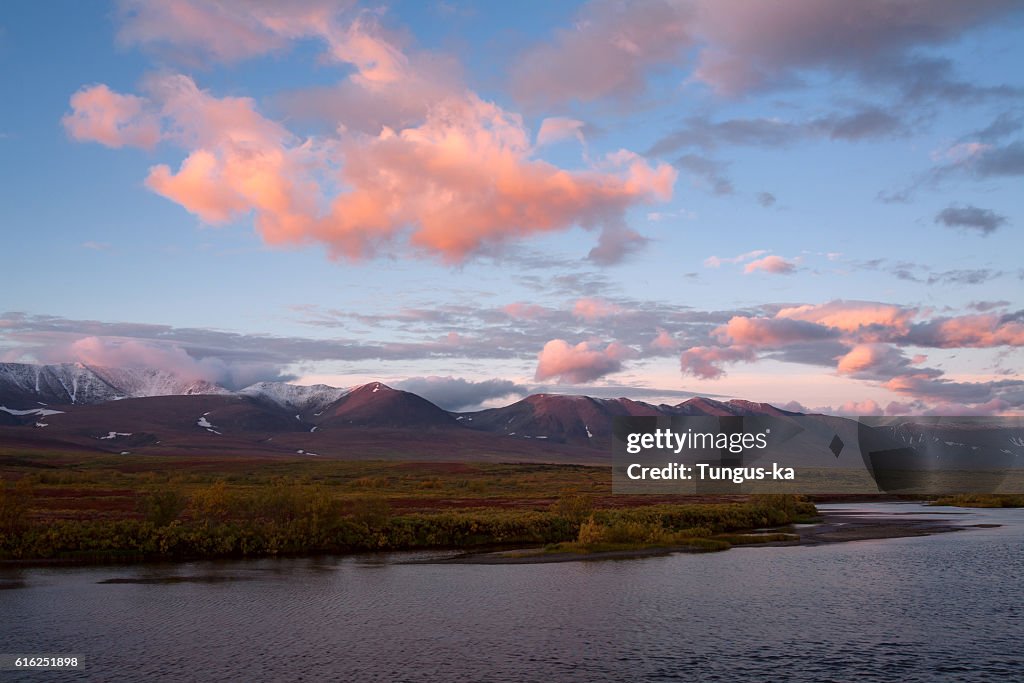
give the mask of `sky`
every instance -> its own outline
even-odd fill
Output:
[[[787,0],[772,2],[671,0],[507,3],[295,1],[11,2],[0,3],[0,225],[3,241],[0,299],[0,361],[156,367],[238,388],[262,379],[347,386],[380,379],[455,409],[500,405],[542,391],[675,403],[697,394],[842,414],[1024,414],[1024,238],[1024,4],[997,0]]]

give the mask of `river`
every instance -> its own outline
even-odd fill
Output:
[[[0,569],[0,653],[77,653],[85,668],[75,672],[0,673],[0,680],[437,681],[667,681],[718,680],[857,681],[1010,680],[1024,673],[1024,509],[966,510],[890,503],[831,506],[877,513],[941,516],[961,523],[1003,525],[930,536],[802,547],[740,548],[713,554],[681,554],[632,560],[525,565],[409,564],[423,554],[211,562],[116,567]]]

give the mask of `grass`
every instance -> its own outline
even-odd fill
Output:
[[[704,518],[714,526],[702,526],[679,528],[667,527],[665,517],[647,517],[643,520],[620,515],[599,519],[593,515],[581,525],[576,540],[550,544],[542,552],[549,554],[575,553],[580,554],[604,553],[668,548],[701,552],[711,552],[727,550],[736,545],[794,541],[799,539],[798,535],[785,533],[769,533],[747,534],[715,532],[715,528],[726,528],[731,525],[727,518],[717,520]],[[747,504],[745,512],[772,510],[784,510],[790,502],[796,503],[802,513],[808,512],[806,504],[787,496],[778,496],[768,508],[755,504]],[[789,523],[796,520],[787,512],[781,512],[782,516],[772,518],[785,520],[777,523]],[[735,509],[728,512],[741,513]]]
[[[982,508],[1024,507],[1024,495],[998,494],[962,494],[943,497],[932,502],[931,505]]]
[[[726,549],[733,543],[716,535],[797,521],[815,514],[814,506],[791,495],[700,499],[676,496],[612,496],[609,468],[562,465],[334,461],[313,459],[250,459],[209,456],[175,457],[0,453],[0,559],[88,561],[230,557],[393,550],[573,544],[587,551],[685,544],[703,550]]]

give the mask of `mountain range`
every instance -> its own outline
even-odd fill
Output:
[[[676,405],[655,405],[623,398],[609,399],[573,395],[537,394],[500,408],[466,412],[450,412],[415,394],[375,382],[347,389],[323,385],[301,386],[280,382],[260,382],[235,392],[208,381],[187,380],[162,370],[107,368],[79,364],[40,365],[0,363],[0,447],[86,450],[113,453],[191,454],[217,452],[362,458],[393,457],[436,459],[542,459],[552,461],[606,461],[609,451],[614,416],[731,415],[795,415],[764,403],[693,398]]]

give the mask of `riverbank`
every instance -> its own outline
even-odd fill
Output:
[[[606,543],[649,544],[660,538],[688,538],[695,544],[715,544],[710,536],[811,519],[816,513],[814,506],[790,496],[766,496],[742,503],[700,504],[659,504],[626,509],[596,509],[587,498],[571,494],[540,510],[521,511],[488,509],[396,515],[382,509],[359,510],[348,514],[323,496],[306,501],[292,510],[292,516],[272,518],[263,514],[234,519],[175,520],[162,526],[146,520],[78,521],[27,524],[13,533],[0,535],[0,566],[123,564],[140,562],[356,554],[370,552],[424,550],[493,550],[579,542],[581,531],[607,533]]]
[[[770,547],[805,546],[925,536],[963,531],[975,528],[991,528],[1000,526],[996,524],[962,525],[948,519],[909,519],[908,515],[876,513],[842,509],[819,511],[821,521],[811,524],[800,524],[775,528],[762,533],[781,533],[792,537],[786,540],[733,543],[723,551],[735,547]],[[701,553],[709,550],[689,543],[674,545],[611,550],[552,552],[543,548],[508,550],[478,553],[468,553],[448,558],[415,561],[419,563],[446,564],[530,564],[633,559],[683,553]],[[967,514],[954,511],[937,514],[956,516]]]

